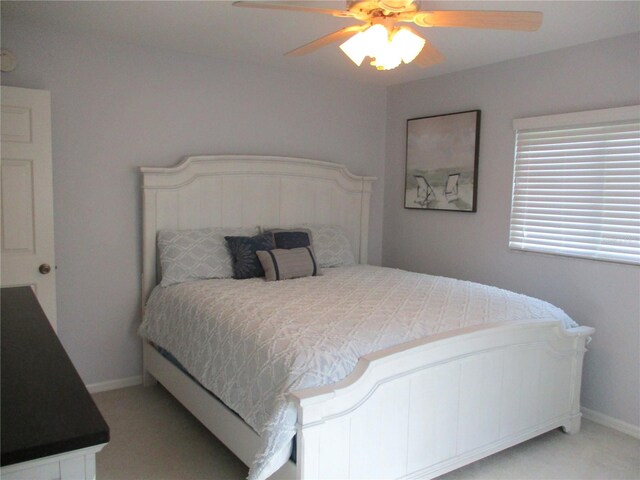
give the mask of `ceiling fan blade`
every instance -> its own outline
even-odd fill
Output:
[[[412,20],[416,25],[426,27],[456,27],[486,29],[497,29],[521,31],[536,31],[541,27],[543,15],[542,12],[491,11],[419,11],[411,14]]]
[[[301,56],[312,52],[331,43],[347,39],[366,28],[368,26],[367,25],[355,25],[349,26],[337,31],[324,36],[291,51],[285,54],[288,56]]]
[[[445,59],[441,52],[434,47],[427,41],[421,51],[418,55],[414,60],[417,65],[423,68],[429,67],[438,64],[442,63]]]
[[[338,17],[351,17],[354,15],[350,12],[345,10],[323,9],[323,8],[308,7],[290,4],[288,5],[268,3],[260,1],[236,1],[231,4],[236,7],[242,7],[264,9],[294,11],[308,13],[314,13],[332,15]]]

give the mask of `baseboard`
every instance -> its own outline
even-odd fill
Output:
[[[594,422],[611,428],[636,438],[640,439],[640,427],[614,418],[587,408],[582,407],[581,409],[583,417]]]
[[[142,383],[142,376],[139,375],[130,377],[101,382],[86,385],[87,390],[91,393],[96,393],[111,390],[127,387],[138,385]]]

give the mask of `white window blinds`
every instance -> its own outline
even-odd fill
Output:
[[[516,249],[636,264],[640,264],[640,106],[514,120],[516,139],[514,177],[509,247]]]

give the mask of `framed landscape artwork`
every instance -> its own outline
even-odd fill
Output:
[[[475,212],[476,208],[480,125],[481,110],[469,111],[407,120],[407,140],[405,190],[405,208],[413,209]]]

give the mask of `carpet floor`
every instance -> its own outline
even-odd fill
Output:
[[[146,388],[138,386],[94,394],[93,397],[111,429],[111,441],[97,456],[97,479],[102,480],[239,480],[246,478],[248,468],[207,430],[163,388],[159,385]],[[640,441],[606,427],[584,420],[581,432],[571,436],[555,430],[440,477],[441,480],[483,479],[640,479]]]

